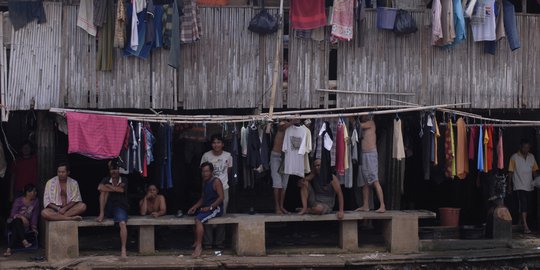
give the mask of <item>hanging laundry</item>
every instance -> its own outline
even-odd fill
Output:
[[[242,150],[242,153],[241,151],[243,157],[247,157],[248,153],[248,143],[249,129],[244,126],[241,129],[240,141],[240,145]]]
[[[453,10],[454,30],[455,36],[452,43],[451,43],[443,47],[446,48],[451,48],[458,44],[464,40],[465,40],[467,35],[466,32],[466,27],[463,8],[461,0],[453,0]]]
[[[394,121],[393,130],[394,128],[393,135],[392,158],[399,160],[404,159],[405,157],[405,153],[402,134],[401,121],[400,119],[395,119]]]
[[[169,188],[173,188],[172,175],[172,126],[169,124],[164,124],[159,126],[158,132],[156,138],[157,142],[155,148],[156,149],[155,156],[157,176],[156,179],[162,189]]]
[[[293,125],[286,129],[284,139],[282,150],[285,154],[284,167],[284,174],[295,175],[300,177],[304,177],[304,156],[306,152],[306,147],[307,133],[304,127],[300,126]]]
[[[345,154],[344,130],[344,124],[340,121],[337,126],[336,135],[336,140],[335,138],[336,144],[336,174],[339,176],[343,176],[345,172],[344,162]]]
[[[503,137],[503,133],[502,129],[499,129],[499,133],[497,147],[497,158],[498,156],[497,167],[498,169],[503,170],[504,168],[504,156]]]
[[[515,8],[513,4],[510,0],[503,0],[503,19],[504,23],[505,31],[510,49],[513,51],[521,47],[520,42],[520,37],[518,31],[517,24],[517,20],[515,14]]]
[[[471,20],[471,27],[473,35],[473,39],[475,42],[484,41],[491,41],[496,40],[496,28],[495,5],[495,0],[485,0],[477,3],[473,16]]]
[[[331,168],[331,151],[333,144],[334,146],[333,139],[333,135],[328,121],[325,121],[322,126],[319,133],[318,140],[321,141],[320,154],[321,163],[320,174],[319,172],[320,177],[316,179],[318,179],[325,185],[331,182],[333,178]]]
[[[438,142],[441,135],[440,132],[438,123],[435,114],[433,117],[434,126],[435,130],[434,139],[434,147],[433,151],[434,155],[434,165],[438,165],[439,164],[438,149]]]
[[[484,52],[490,54],[495,55],[496,53],[497,46],[497,42],[506,36],[504,25],[504,11],[502,3],[502,0],[496,0],[494,7],[496,20],[496,40],[494,41],[486,41],[484,47]]]
[[[107,1],[102,4],[106,6],[104,12],[106,19],[102,27],[98,33],[98,45],[97,60],[96,64],[99,71],[111,71],[113,66],[113,58],[114,26],[115,28],[114,16],[113,1]]]
[[[310,129],[305,125],[302,126],[306,129],[307,138],[306,141],[306,153],[304,156],[304,172],[305,174],[309,174],[311,171],[311,167],[309,158],[309,154],[313,151],[312,138],[312,134]]]
[[[170,55],[168,65],[176,69],[178,69],[180,65],[180,51],[181,47],[180,44],[181,22],[181,16],[183,16],[183,0],[174,0],[174,4],[167,9],[168,14],[166,18],[164,36],[164,46],[170,46]]]
[[[236,185],[238,182],[239,173],[238,166],[239,162],[238,159],[240,155],[239,142],[239,133],[237,128],[235,124],[233,131],[232,132],[233,136],[231,150],[230,154],[231,154],[233,162],[232,175],[232,180],[231,185]]]
[[[110,22],[109,18],[107,13],[110,12],[112,5],[109,5],[108,1],[112,3],[114,1],[106,0],[93,0],[93,7],[94,13],[93,22],[97,27],[101,27],[108,21]]]
[[[153,148],[155,143],[155,138],[151,131],[150,132],[150,128],[148,124],[145,124],[143,131],[145,135],[146,156],[147,165],[150,165],[154,160],[153,152]]]
[[[128,127],[127,118],[83,113],[67,112],[66,115],[68,126],[68,153],[78,153],[96,159],[107,159],[117,157],[120,153]]]
[[[430,150],[431,150],[430,155],[430,161],[434,163],[436,159],[435,144],[435,135],[436,131],[434,121],[434,114],[429,114],[428,119],[427,125],[429,128],[429,132],[428,132],[430,140],[430,145],[431,143]]]
[[[362,0],[358,0],[356,15],[357,13],[356,18],[357,28],[356,26],[357,32],[357,45],[359,48],[363,47],[364,43],[364,36],[363,31],[364,33],[366,15],[365,11],[366,7],[365,2],[367,1]]]
[[[478,138],[478,142],[477,167],[478,171],[483,172],[484,172],[484,144],[483,142],[484,138],[484,134],[482,125],[480,125],[479,130]]]
[[[350,144],[350,138],[347,126],[347,124],[344,120],[343,122],[344,138],[345,149],[344,154],[344,168],[345,170],[349,169],[350,165],[349,159],[346,157],[350,156],[350,147],[347,147],[348,144]]]
[[[94,13],[94,9],[93,0],[80,0],[80,1],[77,18],[77,26],[81,28],[86,31],[89,35],[94,36],[96,36],[97,32],[97,29],[93,22]]]
[[[21,0],[8,0],[9,18],[14,29],[16,31],[22,28],[31,22],[37,19],[37,24],[42,24],[47,22],[46,16],[43,4],[43,0],[33,0],[27,1]]]
[[[260,151],[261,163],[263,171],[264,170],[269,170],[270,168],[270,156],[271,142],[270,133],[268,133],[264,132],[262,136],[261,146]]]
[[[127,14],[131,14],[131,20],[130,18],[131,23],[130,32],[130,39],[129,37],[130,42],[129,47],[134,51],[138,50],[140,44],[139,43],[139,19],[136,11],[132,4],[127,6]]]
[[[455,164],[453,146],[453,129],[451,120],[449,120],[445,131],[445,150],[446,168],[445,173],[446,177],[450,178],[454,178],[455,174],[454,165]]]
[[[456,166],[456,152],[455,135],[451,120],[449,120],[450,128],[451,149],[452,157],[452,173],[451,175],[453,179],[455,177],[457,173]]]
[[[180,41],[183,43],[192,43],[198,41],[202,36],[202,26],[201,22],[200,13],[195,0],[183,0],[183,16],[179,19],[181,19],[181,26]]]
[[[325,0],[291,0],[290,7],[290,19],[291,25],[293,29],[306,30],[314,29],[325,26],[327,22],[326,14],[325,9]]]
[[[488,165],[488,152],[489,134],[489,130],[487,125],[484,125],[483,128],[484,135],[483,140],[483,151],[484,157],[483,155],[484,168],[484,172],[489,172]]]
[[[474,159],[476,152],[475,153],[476,145],[476,139],[478,135],[478,127],[476,126],[474,126],[470,128],[469,145],[469,152],[468,157],[469,155],[469,160],[474,160]]]
[[[349,137],[349,130],[352,130],[348,128],[346,123],[344,126],[345,149],[345,175],[339,178],[341,184],[342,183],[345,187],[346,188],[352,188],[353,186],[353,179],[352,152],[352,139],[350,135]]]
[[[493,132],[494,130],[492,125],[491,125],[486,128],[486,132],[488,136],[488,141],[486,150],[487,156],[486,160],[487,166],[485,167],[487,172],[491,171],[493,168],[493,145],[494,147],[493,140]]]
[[[123,52],[124,56],[130,55],[139,57],[144,59],[148,58],[152,49],[157,48],[163,45],[163,41],[161,36],[163,24],[162,25],[163,7],[161,6],[154,6],[154,16],[150,18],[147,18],[147,12],[142,12],[137,15],[137,19],[138,23],[137,28],[137,37],[138,39],[136,43],[137,44],[136,49],[132,46],[123,48]],[[154,37],[150,43],[147,43],[146,40],[147,35],[154,35]],[[128,14],[132,14],[133,5],[127,5]],[[150,26],[154,31],[148,32]],[[134,33],[130,33],[131,36]]]
[[[352,40],[353,36],[354,9],[354,0],[335,0],[333,5],[331,25],[332,26],[331,35],[336,41],[340,40],[344,41],[348,41]]]
[[[138,122],[130,121],[127,135],[121,152],[119,156],[121,162],[120,166],[125,170],[121,172],[128,174],[131,173],[136,172],[144,176],[146,171],[146,148],[143,128],[142,127],[142,123]]]
[[[116,17],[115,21],[114,42],[114,47],[117,48],[124,48],[126,43],[126,27],[127,17],[126,12],[125,1],[123,0],[119,0],[117,6]]]
[[[466,178],[469,172],[469,161],[467,157],[467,153],[468,149],[467,144],[467,134],[466,129],[465,122],[463,118],[459,118],[456,123],[457,131],[457,139],[456,162],[456,174],[458,178],[462,180]]]
[[[254,169],[259,167],[261,164],[261,154],[260,156],[261,142],[259,136],[258,130],[255,124],[252,124],[249,128],[249,133],[247,141],[248,146],[247,151],[248,162],[247,164],[250,168]]]
[[[432,142],[430,134],[431,128],[427,124],[429,114],[424,114],[426,115],[421,115],[420,126],[421,127],[419,135],[421,139],[422,149],[422,164],[424,176],[424,180],[430,180],[431,170],[431,166]]]
[[[357,154],[358,164],[359,166],[362,165],[362,160],[361,155],[362,151],[361,147],[363,138],[363,131],[361,127],[361,122],[359,118],[358,117],[355,121],[355,131],[357,131],[358,137]]]
[[[441,16],[442,11],[441,0],[433,0],[432,3],[432,44],[433,46],[437,46],[443,38],[443,33],[441,21]]]
[[[131,0],[133,5],[135,6],[135,9],[136,13],[141,13],[146,8],[147,4],[147,0]]]
[[[438,41],[438,46],[443,46],[451,44],[454,40],[456,35],[454,27],[454,17],[453,0],[446,0],[441,2],[441,27],[443,35],[443,38]]]

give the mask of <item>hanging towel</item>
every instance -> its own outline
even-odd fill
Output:
[[[394,122],[393,142],[392,153],[392,157],[398,160],[405,158],[405,153],[402,134],[401,121],[400,119],[396,119]]]
[[[453,6],[454,26],[455,38],[451,44],[445,46],[445,48],[451,48],[455,46],[457,44],[466,39],[467,34],[466,33],[466,27],[463,8],[462,2],[459,0],[453,0]]]
[[[446,161],[445,166],[446,164],[445,174],[448,178],[452,178],[452,159],[453,161],[452,144],[451,132],[452,126],[451,121],[449,121],[446,128],[445,133],[445,159]]]
[[[93,0],[93,11],[94,9],[93,18],[93,22],[97,27],[101,27],[106,23],[109,18],[107,18],[107,14],[109,11],[110,5],[109,7],[108,2],[112,2],[114,1],[106,0]]]
[[[131,33],[130,44],[130,48],[135,51],[138,50],[139,43],[138,28],[138,24],[139,22],[137,14],[133,5],[129,5],[128,12],[130,11],[131,17],[131,28],[130,35]]]
[[[118,157],[127,131],[127,118],[83,113],[68,112],[66,115],[68,126],[68,153],[78,153],[96,159],[106,159]]]
[[[503,140],[503,134],[502,129],[499,129],[499,133],[497,147],[497,154],[498,158],[497,167],[498,169],[503,170],[504,168],[504,159]]]
[[[311,130],[306,126],[305,125],[303,126],[306,130],[307,137],[306,142],[306,153],[304,156],[304,163],[305,173],[308,174],[311,172],[311,169],[309,157],[310,153],[313,151],[312,138]]]
[[[483,149],[484,157],[483,155],[484,168],[484,172],[489,172],[488,161],[488,151],[489,135],[489,129],[487,125],[484,125],[483,134]]]
[[[469,171],[469,161],[467,157],[467,136],[465,123],[463,118],[459,118],[456,123],[457,129],[457,146],[456,157],[457,155],[456,165],[457,177],[462,180],[465,179]]]
[[[94,36],[96,36],[97,32],[96,26],[95,26],[93,22],[94,12],[93,0],[81,0],[80,3],[78,11],[77,20],[77,26],[81,28],[86,31],[89,35]]]
[[[456,166],[456,149],[455,138],[454,129],[451,121],[449,121],[451,141],[451,145],[452,161],[452,178],[454,178],[455,177],[457,173]]]
[[[291,0],[290,9],[290,21],[293,29],[306,30],[314,29],[325,26],[327,21],[325,9],[325,0]]]
[[[200,13],[195,0],[183,0],[183,16],[180,18],[181,22],[181,28],[180,41],[183,43],[192,43],[199,40],[202,36],[202,26],[201,22]]]
[[[432,45],[434,46],[438,45],[440,40],[442,40],[443,36],[443,32],[441,22],[441,18],[442,8],[440,0],[433,0],[432,7]]]
[[[477,168],[480,172],[484,172],[484,159],[483,142],[484,138],[483,127],[481,126],[479,127],[478,146],[478,152],[477,157],[478,155],[477,164]]]
[[[339,40],[348,41],[352,40],[353,36],[354,10],[354,0],[335,0],[334,2],[332,19],[331,23],[332,27],[331,33],[333,37]]]

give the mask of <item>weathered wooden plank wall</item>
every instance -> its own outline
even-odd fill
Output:
[[[185,109],[238,108],[255,108],[264,102],[263,94],[269,87],[275,47],[275,34],[263,37],[248,31],[247,26],[257,11],[251,8],[200,8],[203,25],[203,37],[197,43],[183,46],[181,58],[182,66],[180,72],[181,82],[179,95],[183,95],[183,105]],[[279,93],[282,88],[278,88]]]
[[[346,43],[342,42],[338,46],[337,89],[355,92],[392,92],[415,93],[421,89],[421,66],[422,54],[426,51],[421,49],[422,45],[418,42],[420,38],[422,29],[418,32],[412,35],[404,37],[396,37],[391,31],[376,30],[376,16],[374,12],[367,12],[364,35],[364,46],[358,47],[359,39],[355,37],[353,42]],[[337,96],[337,107],[344,107],[389,104],[388,98],[397,99],[412,102],[416,102],[415,96],[403,96],[360,94],[339,94]],[[422,13],[413,12],[415,19],[420,23]]]
[[[540,25],[540,17],[536,15],[521,15],[517,16],[522,48],[512,52],[505,39],[499,41],[496,56],[484,53],[484,43],[474,42],[469,26],[467,40],[450,49],[443,49],[431,46],[431,10],[412,12],[419,26],[419,31],[407,37],[396,37],[393,33],[376,29],[376,13],[371,11],[367,13],[365,37],[366,45],[361,48],[357,47],[357,40],[353,43],[341,43],[338,49],[338,72],[337,88],[341,90],[376,92],[416,92],[415,96],[351,94],[338,94],[337,107],[395,104],[388,98],[423,104],[437,104],[470,102],[472,104],[464,107],[489,109],[504,108],[537,108],[540,104],[540,93],[534,90],[540,86],[540,64],[539,53],[535,46],[540,40],[540,34],[536,30]]]
[[[8,82],[7,102],[8,107],[14,110],[21,110],[30,109],[33,101],[35,102],[35,109],[47,109],[60,106],[59,92],[60,82],[61,37],[62,3],[57,3],[45,2],[44,6],[47,17],[47,23],[37,25],[36,21],[30,23],[25,27],[17,31],[13,31],[12,40],[9,77]]]

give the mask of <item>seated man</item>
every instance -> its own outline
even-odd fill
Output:
[[[223,215],[222,207],[223,208],[224,193],[222,184],[220,179],[213,176],[214,168],[211,162],[203,162],[201,166],[203,186],[201,198],[188,210],[188,214],[192,215],[196,214],[195,223],[195,239],[193,257],[199,257],[202,252],[202,244],[204,232],[204,228],[203,224],[212,218]]]
[[[159,191],[155,184],[150,184],[147,188],[146,194],[144,198],[140,200],[140,215],[144,216],[146,215],[150,215],[155,218],[166,214],[166,203],[165,198],[162,194],[158,194]]]
[[[127,255],[126,251],[127,233],[127,224],[128,216],[127,212],[129,208],[127,193],[128,187],[128,179],[120,176],[119,168],[116,160],[114,160],[109,162],[109,170],[110,176],[103,178],[98,186],[98,190],[100,193],[99,199],[100,213],[96,220],[99,222],[103,221],[105,217],[114,219],[115,226],[117,223],[120,229],[121,251],[121,257],[126,259]]]
[[[77,181],[69,177],[70,171],[68,163],[62,163],[57,166],[57,176],[54,177],[47,181],[44,192],[43,199],[45,208],[41,212],[43,219],[51,221],[74,220],[82,220],[81,214],[85,212],[86,206],[82,201],[82,199]]]
[[[311,173],[303,179],[298,184],[301,189],[301,195],[302,207],[299,212],[300,215],[307,213],[320,215],[329,213],[333,210],[336,194],[338,198],[339,210],[337,213],[337,218],[342,219],[344,215],[344,201],[342,192],[339,181],[336,176],[332,175],[332,181],[324,186],[321,182],[320,175],[321,161],[320,159],[316,159],[313,164],[313,169]]]

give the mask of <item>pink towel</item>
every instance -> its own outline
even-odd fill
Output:
[[[497,147],[497,155],[498,157],[497,168],[502,170],[503,168],[504,170],[504,160],[503,141],[503,137],[502,130],[499,130],[499,135]]]
[[[68,130],[68,153],[76,153],[97,159],[105,159],[117,157],[119,156],[127,131],[127,118],[121,117],[92,114],[68,112],[66,114]]]
[[[334,0],[333,13],[331,25],[332,25],[332,30],[331,32],[332,36],[340,40],[347,41],[352,40],[353,36],[354,9],[354,0]]]

